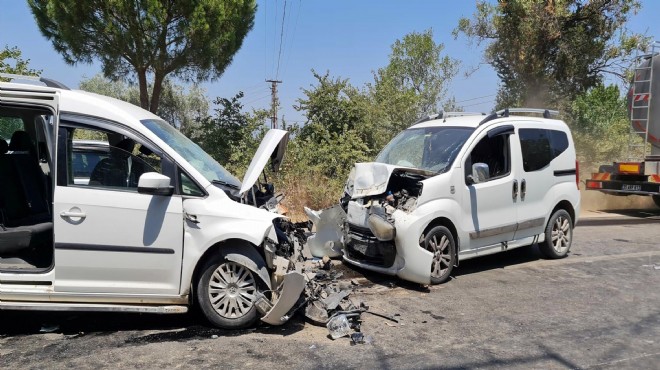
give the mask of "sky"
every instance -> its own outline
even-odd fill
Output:
[[[483,63],[482,48],[475,45],[470,46],[465,38],[454,39],[451,33],[461,17],[469,17],[475,12],[475,1],[463,0],[335,0],[331,1],[309,0],[259,0],[254,26],[230,65],[219,79],[202,84],[211,102],[216,97],[232,97],[240,90],[246,94],[242,101],[246,109],[270,107],[270,84],[264,80],[275,79],[283,81],[278,87],[281,106],[278,116],[290,123],[304,123],[304,115],[293,108],[297,100],[304,96],[302,90],[316,83],[311,70],[347,79],[355,86],[360,87],[373,80],[373,71],[386,66],[392,43],[411,32],[421,32],[432,28],[435,41],[444,44],[446,54],[461,61],[461,71],[449,87],[449,92],[466,111],[487,112],[492,110],[498,86],[498,77],[490,66]],[[31,68],[43,70],[42,76],[57,80],[72,88],[77,88],[82,79],[91,77],[102,71],[99,63],[69,66],[41,34],[25,1],[21,0],[0,0],[0,47],[15,46],[21,50],[25,59],[29,59]],[[660,38],[660,24],[656,21],[660,10],[660,1],[644,0],[642,10],[629,21],[628,29]],[[477,67],[477,71],[466,77],[464,72]]]

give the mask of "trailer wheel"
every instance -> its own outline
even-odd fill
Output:
[[[558,209],[550,218],[545,231],[545,240],[539,244],[539,250],[546,258],[553,259],[558,259],[566,256],[571,246],[573,233],[573,223],[570,215],[565,209]]]
[[[654,202],[656,205],[656,206],[660,207],[660,195],[653,195],[652,198]]]

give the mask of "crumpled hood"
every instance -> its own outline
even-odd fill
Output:
[[[437,175],[437,173],[419,169],[399,166],[376,162],[366,162],[364,163],[356,163],[347,183],[347,188],[352,187],[351,199],[355,199],[373,195],[383,194],[386,190],[390,179],[394,172],[405,172],[431,176]]]
[[[250,164],[243,179],[239,195],[240,197],[247,191],[251,189],[256,182],[263,171],[269,159],[272,161],[274,171],[277,171],[283,159],[288,140],[288,131],[279,129],[271,129],[265,135]]]

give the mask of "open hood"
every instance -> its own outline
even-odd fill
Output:
[[[417,174],[429,177],[437,175],[437,173],[424,170],[375,162],[370,162],[366,163],[356,163],[354,169],[349,177],[347,187],[352,187],[352,191],[351,195],[352,199],[381,194],[385,192],[392,174],[396,172],[403,172]]]
[[[250,190],[257,181],[269,160],[271,160],[271,167],[274,172],[277,172],[283,159],[288,140],[288,131],[279,129],[272,129],[267,132],[262,141],[253,158],[243,179],[239,195],[242,196],[246,191]]]

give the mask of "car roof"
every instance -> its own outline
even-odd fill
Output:
[[[152,113],[133,104],[109,97],[80,90],[76,90],[16,82],[0,82],[0,85],[4,85],[10,87],[24,87],[36,91],[56,91],[60,93],[59,106],[60,113],[69,113],[99,117],[106,119],[115,121],[139,130],[141,125],[141,120],[148,119],[161,119]]]
[[[427,120],[413,125],[407,129],[412,129],[434,127],[462,127],[477,128],[483,125],[485,127],[491,126],[502,122],[506,122],[510,123],[515,122],[539,122],[546,128],[552,128],[565,130],[567,126],[562,120],[530,116],[513,115],[491,119],[481,124],[482,121],[488,117],[484,114],[474,114],[472,115],[451,116],[444,118],[439,118]]]

